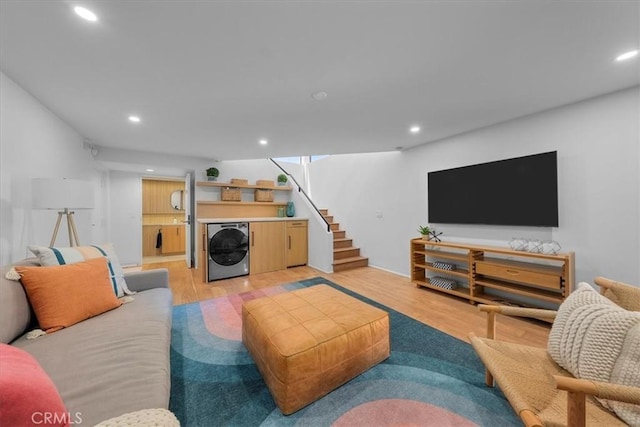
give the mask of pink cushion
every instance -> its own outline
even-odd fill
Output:
[[[0,344],[0,426],[26,426],[31,425],[68,426],[70,417],[60,396],[54,384],[33,356],[21,349],[5,344]]]

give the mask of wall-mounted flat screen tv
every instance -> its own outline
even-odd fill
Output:
[[[558,227],[557,151],[544,153],[437,171],[428,172],[428,221],[432,223],[455,224],[473,224]]]

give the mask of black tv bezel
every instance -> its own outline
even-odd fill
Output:
[[[529,227],[559,227],[559,203],[558,180],[558,158],[557,151],[546,152],[485,162],[452,168],[428,172],[427,178],[428,222],[435,224],[480,225],[496,226]],[[439,173],[453,172],[458,170],[489,166],[489,165],[507,162],[521,161],[528,158],[540,156],[550,156],[552,154],[555,168],[554,181],[555,205],[551,207],[556,211],[551,213],[553,220],[548,223],[544,221],[529,222],[523,221],[515,221],[507,223],[496,221],[477,221],[471,220],[467,221],[453,220],[443,220],[442,218],[432,219],[432,203],[430,186],[432,182],[430,178],[432,174]]]

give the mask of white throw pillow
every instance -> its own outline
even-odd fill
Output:
[[[547,351],[554,361],[578,378],[640,387],[640,312],[628,311],[618,306],[597,292],[587,283],[580,283],[577,288],[560,306],[549,336]],[[613,411],[622,419],[631,425],[640,425],[640,406],[599,399],[602,404]]]
[[[117,256],[113,247],[110,243],[101,245],[66,247],[55,247],[29,246],[29,250],[37,256],[42,266],[50,266],[70,264],[100,257],[106,257],[108,261],[108,265],[114,291],[118,298],[127,295],[131,295],[135,293],[128,289],[124,276],[124,271],[120,264]]]

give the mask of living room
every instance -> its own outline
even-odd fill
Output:
[[[428,223],[427,172],[551,151],[558,152],[558,181],[559,227],[545,227],[433,224],[443,240],[504,246],[515,236],[557,241],[565,252],[575,252],[575,281],[593,283],[594,277],[603,276],[635,285],[640,284],[640,102],[638,59],[616,63],[615,56],[628,48],[639,48],[637,2],[614,2],[619,8],[630,7],[633,13],[611,12],[613,17],[628,16],[622,28],[631,29],[631,41],[622,30],[621,46],[604,46],[591,43],[601,33],[616,33],[617,20],[604,20],[606,29],[594,29],[583,50],[598,58],[606,71],[589,78],[611,82],[611,89],[570,93],[562,102],[502,118],[428,141],[398,126],[397,135],[370,149],[365,140],[373,131],[362,127],[371,117],[356,124],[363,136],[348,149],[331,149],[316,140],[314,149],[305,152],[279,151],[275,141],[269,141],[273,149],[246,144],[246,156],[220,156],[229,144],[210,140],[200,153],[148,149],[153,143],[145,140],[136,145],[135,129],[123,131],[118,141],[101,140],[73,125],[86,119],[86,127],[99,116],[84,118],[80,104],[72,117],[71,110],[58,111],[55,99],[45,102],[47,81],[36,76],[30,85],[20,82],[28,76],[14,72],[13,56],[5,56],[21,44],[3,34],[2,47],[0,150],[0,186],[1,211],[0,261],[3,266],[32,255],[27,246],[49,244],[56,212],[32,208],[32,178],[65,177],[90,181],[94,189],[94,209],[76,211],[75,220],[82,245],[112,242],[123,265],[135,265],[142,258],[131,231],[139,228],[140,179],[151,174],[144,169],[154,167],[165,176],[182,177],[189,171],[198,181],[205,180],[205,169],[214,165],[221,171],[221,178],[274,178],[278,173],[264,157],[322,154],[331,155],[306,166],[311,197],[316,206],[329,209],[370,260],[365,277],[395,275],[405,280],[410,274],[409,240],[418,236],[417,227]],[[459,92],[437,100],[444,106],[453,103],[462,111],[466,95],[473,96],[473,82],[480,77],[473,71],[489,65],[465,63],[467,82],[456,81]],[[580,73],[566,74],[553,70],[565,79],[555,82],[553,73],[541,79],[550,86],[579,86]],[[39,58],[28,55],[21,67],[46,68],[53,56]],[[567,54],[578,43],[570,36],[554,44]],[[327,90],[328,98],[313,106],[319,109],[340,95],[334,90],[313,87],[307,91]],[[613,2],[605,2],[579,17],[598,17]],[[518,88],[506,83],[494,98],[506,98]],[[2,4],[3,27],[13,11]],[[521,76],[520,84],[534,84],[535,76]],[[104,115],[105,122],[117,121],[112,110]],[[57,243],[66,241],[66,230],[61,231]],[[104,73],[95,81],[105,82]],[[295,165],[291,173],[300,174]],[[488,55],[485,61],[498,60]]]

